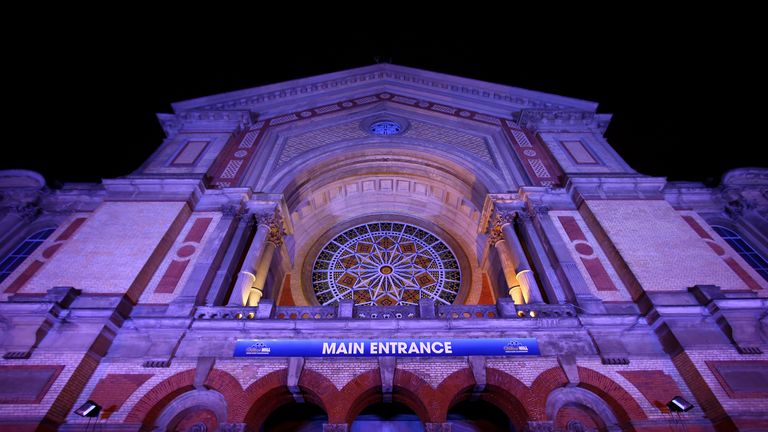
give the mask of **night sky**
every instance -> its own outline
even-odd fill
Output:
[[[505,29],[490,30],[481,23],[465,29],[450,26],[425,29],[359,31],[355,28],[328,28],[321,36],[309,29],[287,36],[254,29],[214,36],[163,28],[162,21],[138,37],[126,37],[127,32],[143,32],[142,26],[129,28],[110,23],[82,28],[51,23],[44,29],[50,37],[44,42],[6,45],[6,101],[14,112],[4,120],[5,137],[0,168],[20,168],[40,171],[54,188],[65,182],[87,182],[126,175],[136,169],[161,143],[164,136],[154,113],[169,112],[172,102],[372,64],[376,58],[401,65],[599,102],[599,112],[614,114],[607,139],[632,167],[645,174],[717,185],[724,171],[739,166],[767,166],[762,109],[748,107],[757,100],[765,100],[763,56],[749,50],[764,37],[750,24],[724,30],[705,20],[685,30],[678,27],[677,16],[655,23],[629,24],[619,21],[590,30],[589,24],[568,27],[556,34],[545,32],[519,34]],[[29,32],[44,30],[40,24]]]

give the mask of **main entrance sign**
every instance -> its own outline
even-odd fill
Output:
[[[254,339],[238,339],[235,346],[234,357],[355,357],[378,356],[430,357],[479,355],[490,356],[506,356],[539,355],[539,348],[535,338],[510,338],[456,339],[449,338],[445,339],[396,339],[388,340],[332,339],[276,340]]]

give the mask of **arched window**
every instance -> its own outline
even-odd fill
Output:
[[[766,280],[768,280],[768,262],[737,233],[729,229],[722,226],[713,225],[712,227],[736,252]]]
[[[40,246],[55,230],[55,228],[49,228],[37,232],[27,238],[20,244],[8,255],[0,263],[0,283],[4,280],[28,257],[33,253],[36,248]]]

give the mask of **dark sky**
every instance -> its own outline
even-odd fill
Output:
[[[133,26],[111,24],[39,22],[29,33],[44,31],[48,37],[44,42],[9,43],[5,52],[6,98],[14,112],[4,120],[6,134],[0,168],[21,168],[41,171],[52,185],[73,181],[93,181],[129,174],[159,146],[164,136],[154,113],[169,112],[171,102],[371,64],[376,56],[397,64],[600,102],[599,111],[615,115],[607,134],[609,142],[636,169],[645,174],[717,184],[724,171],[738,166],[766,166],[761,109],[748,106],[765,99],[762,32],[747,22],[733,29],[707,19],[682,29],[678,16],[659,21],[629,24],[623,20],[562,26],[556,33],[557,21],[532,28],[497,28],[479,21],[470,26],[413,26],[399,30],[377,28],[365,30],[350,26],[275,32],[241,27],[239,32],[187,31],[158,22]]]

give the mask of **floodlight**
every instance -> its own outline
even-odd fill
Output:
[[[83,417],[97,417],[100,412],[102,407],[93,401],[88,399],[84,404],[79,407],[74,413]]]

